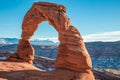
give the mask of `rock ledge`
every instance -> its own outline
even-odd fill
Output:
[[[83,80],[91,80],[91,75],[90,77],[89,73],[80,73],[68,70],[62,69],[58,69],[52,72],[46,72],[41,69],[39,69],[27,63],[23,63],[13,62],[0,61],[0,66],[3,66],[1,67],[0,68],[0,80],[78,80],[76,79]],[[83,76],[83,75],[87,75],[88,76]]]

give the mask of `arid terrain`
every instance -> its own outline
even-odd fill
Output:
[[[44,57],[36,56],[35,57],[33,64],[35,66],[39,68],[39,69],[36,68],[30,65],[26,65],[23,63],[18,63],[14,62],[16,63],[12,62],[14,63],[7,62],[9,63],[5,62],[7,63],[2,62],[11,54],[14,54],[12,53],[0,53],[0,61],[1,59],[0,63],[1,65],[0,66],[2,66],[1,69],[0,73],[3,73],[3,74],[0,74],[0,80],[4,80],[3,78],[7,77],[2,75],[7,75],[8,80],[11,80],[11,77],[15,78],[13,79],[19,78],[19,80],[24,77],[27,76],[29,75],[27,74],[31,75],[31,78],[35,79],[35,76],[37,80],[37,76],[38,77],[42,75],[42,71],[49,72],[54,71],[54,67],[55,59],[48,58]],[[98,80],[120,80],[120,70],[118,69],[119,70],[115,69],[103,69],[95,68],[94,67],[93,72],[95,76],[95,79]],[[20,67],[22,66],[25,70],[26,68],[33,69],[35,70],[28,70],[28,71],[26,70],[18,72],[20,71],[14,71],[15,69],[15,67],[12,66],[17,65],[16,68],[20,69],[21,69]],[[8,70],[10,69],[14,69],[12,70],[8,73],[4,72],[4,74],[2,71],[2,69],[7,67],[8,65]],[[23,75],[19,76],[22,72]],[[36,70],[40,70],[41,71],[36,71]],[[11,73],[10,77],[9,74],[9,73]],[[5,64],[5,66],[3,65],[2,64]],[[15,77],[18,76],[20,77]],[[24,79],[26,80],[25,77]]]

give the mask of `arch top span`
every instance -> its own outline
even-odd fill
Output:
[[[49,7],[53,7],[57,9],[55,10],[66,12],[66,7],[65,6],[53,3],[45,2],[37,2],[33,4],[36,5],[44,6]]]
[[[22,32],[21,39],[19,42],[17,51],[16,56],[13,56],[8,59],[17,58],[17,60],[19,60],[28,62],[32,62],[32,61],[34,58],[34,50],[30,44],[29,40],[33,35],[34,33],[37,29],[39,24],[43,21],[48,21],[50,25],[51,25],[55,28],[58,33],[58,38],[60,42],[59,49],[58,48],[58,53],[55,64],[56,69],[58,69],[62,68],[71,70],[79,72],[84,72],[89,71],[92,69],[92,65],[90,57],[86,49],[85,45],[81,36],[78,30],[71,24],[70,20],[66,14],[66,9],[64,6],[52,3],[44,2],[36,2],[38,3],[34,3],[30,10],[27,12],[24,18],[22,26]]]
[[[51,25],[56,29],[58,33],[61,32],[66,31],[66,28],[67,30],[70,25],[71,27],[71,23],[70,20],[65,13],[66,12],[66,8],[64,6],[56,4],[50,3],[40,2],[36,2],[38,3],[34,3],[30,10],[27,12],[24,18],[22,25],[22,38],[25,39],[30,39],[32,35],[33,35],[36,30],[38,26],[38,24],[39,24],[43,21],[48,21],[50,25]]]

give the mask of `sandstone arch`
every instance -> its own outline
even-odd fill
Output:
[[[34,4],[30,10],[27,13],[24,18],[22,26],[22,31],[21,40],[19,41],[18,48],[16,55],[12,56],[10,56],[8,60],[16,60],[26,62],[32,62],[32,61],[34,58],[34,50],[30,44],[29,40],[36,30],[39,24],[43,21],[47,21],[55,28],[58,33],[60,43],[57,57],[55,67],[56,65],[56,69],[63,68],[63,69],[67,69],[79,72],[85,72],[90,71],[91,73],[92,66],[90,57],[86,49],[82,38],[79,32],[71,23],[69,19],[66,15],[65,12],[66,12],[66,8],[64,6],[51,3],[43,2],[36,2],[38,3],[34,3]]]

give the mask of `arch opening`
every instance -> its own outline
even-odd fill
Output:
[[[53,26],[48,23],[48,21],[45,21],[43,22],[39,24],[38,23],[38,28],[37,29],[34,33],[34,34],[31,39],[32,40],[44,40],[48,39],[53,41],[56,42],[58,42],[58,40],[56,39],[56,41],[51,39],[54,38],[52,39],[56,38],[58,38],[58,33]]]
[[[31,42],[30,42],[32,45],[34,49],[35,55],[36,56],[40,56],[49,58],[56,59],[57,54],[58,50],[58,47],[59,43],[57,37],[58,39],[58,33],[57,32],[52,25],[51,25],[46,21],[42,22],[42,23],[38,25],[38,28],[34,33],[31,39]]]

